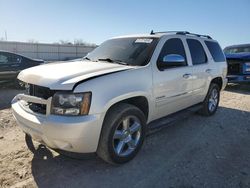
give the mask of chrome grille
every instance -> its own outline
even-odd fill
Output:
[[[48,98],[53,96],[55,92],[54,90],[50,90],[49,88],[41,86],[34,85],[32,84],[28,84],[28,93],[29,95],[39,97],[39,98],[48,99]]]

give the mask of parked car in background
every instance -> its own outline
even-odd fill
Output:
[[[18,74],[18,79],[26,83],[28,94],[18,94],[12,101],[13,114],[18,124],[26,134],[52,148],[73,152],[86,153],[97,152],[98,156],[110,163],[124,163],[132,159],[140,149],[144,140],[147,130],[157,128],[161,123],[149,124],[171,114],[179,118],[179,114],[186,109],[198,111],[205,116],[211,116],[216,112],[220,98],[220,91],[224,89],[227,83],[226,75],[227,71],[227,64],[224,54],[217,41],[209,36],[182,32],[152,32],[148,34],[118,37],[109,40],[103,43],[83,59],[69,63],[53,63],[27,69]],[[166,126],[166,121],[161,121],[162,125]]]
[[[228,82],[235,83],[250,82],[250,44],[243,44],[241,45],[237,45],[229,46],[224,49],[224,52],[226,56],[228,65]]]
[[[0,83],[7,82],[15,82],[16,85],[19,86],[19,83],[16,78],[19,72],[27,68],[28,68],[39,65],[44,63],[44,61],[42,60],[33,59],[17,54],[10,52],[4,51],[0,51]]]

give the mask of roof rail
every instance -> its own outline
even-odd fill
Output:
[[[152,35],[159,33],[172,33],[182,35],[188,35],[200,37],[211,39],[212,39],[212,37],[208,35],[203,35],[199,34],[191,33],[187,31],[168,31],[156,32],[155,33],[152,29],[150,33]]]
[[[150,33],[152,35],[160,33],[176,33],[174,34],[181,32],[179,33],[184,32],[188,32],[186,31],[166,31],[154,32],[152,29]]]

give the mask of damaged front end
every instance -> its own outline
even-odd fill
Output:
[[[250,52],[249,54],[245,54],[239,53],[241,54],[226,54],[227,61],[228,65],[228,76],[227,74],[228,82],[231,83],[237,83],[246,82],[250,82]]]

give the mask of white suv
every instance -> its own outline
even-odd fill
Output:
[[[220,92],[226,85],[227,64],[223,53],[218,43],[209,36],[194,34],[187,32],[153,32],[149,34],[117,37],[106,41],[80,61],[53,63],[27,69],[18,74],[18,79],[26,83],[29,94],[19,94],[12,101],[13,114],[18,124],[26,134],[52,148],[71,152],[86,153],[96,152],[101,158],[110,163],[124,163],[132,159],[141,148],[147,131],[156,120],[193,106],[200,106],[200,113],[209,116],[216,112],[220,96]]]

